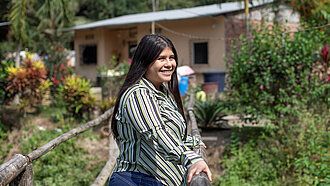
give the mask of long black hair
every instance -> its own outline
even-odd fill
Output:
[[[177,52],[172,42],[166,37],[162,35],[158,34],[150,34],[143,37],[138,45],[134,55],[132,61],[130,68],[123,85],[118,93],[111,122],[111,130],[116,140],[118,136],[117,125],[117,121],[115,116],[118,112],[120,100],[125,91],[133,85],[139,82],[146,72],[150,64],[155,61],[163,50],[167,47],[171,48],[172,52],[173,52],[176,63],[178,62]],[[168,83],[169,90],[178,106],[179,110],[183,117],[185,117],[182,102],[179,91],[178,85],[177,72],[176,67],[171,77],[171,79]]]

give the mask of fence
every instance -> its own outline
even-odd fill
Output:
[[[66,141],[77,135],[86,131],[106,120],[110,118],[114,109],[110,109],[97,118],[82,125],[68,132],[63,134],[56,138],[52,140],[43,146],[29,154],[16,154],[7,162],[1,165],[0,166],[0,186],[11,185],[28,186],[33,185],[33,171],[32,162],[42,156],[48,152],[53,149],[61,143]],[[195,117],[193,111],[194,99],[194,95],[190,95],[189,102],[187,107],[188,117],[189,124],[188,125],[192,135],[201,138],[198,129]],[[95,186],[99,185],[100,186],[105,184],[111,173],[115,162],[111,157],[108,161],[92,185]],[[196,186],[211,185],[208,179],[206,174],[202,172],[202,173],[198,175],[194,175],[191,182],[190,186]],[[194,151],[202,156],[205,161],[206,159],[206,155],[204,147],[200,146],[194,149]],[[110,141],[112,140],[110,135]],[[111,152],[111,146],[110,149]]]

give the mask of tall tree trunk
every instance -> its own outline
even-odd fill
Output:
[[[19,68],[20,66],[20,54],[22,42],[22,38],[20,38],[19,43],[17,47],[16,55],[15,60],[15,64],[16,68]],[[14,99],[13,102],[14,105],[18,105],[19,103],[19,94],[16,94]]]
[[[246,29],[246,36],[248,39],[249,33],[249,13],[248,0],[244,0],[245,8],[245,15]]]

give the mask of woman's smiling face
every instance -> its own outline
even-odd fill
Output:
[[[149,80],[155,87],[158,91],[161,84],[161,83],[170,81],[173,73],[176,67],[176,63],[174,54],[171,48],[167,47],[160,53],[160,54],[156,60],[150,64],[145,74],[145,78]]]

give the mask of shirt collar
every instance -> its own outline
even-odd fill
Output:
[[[166,95],[168,95],[168,91],[163,82],[160,86],[160,89],[164,91],[157,90],[153,84],[147,79],[143,77],[142,78],[140,82],[141,83],[148,87],[149,88],[158,93],[162,93]]]

